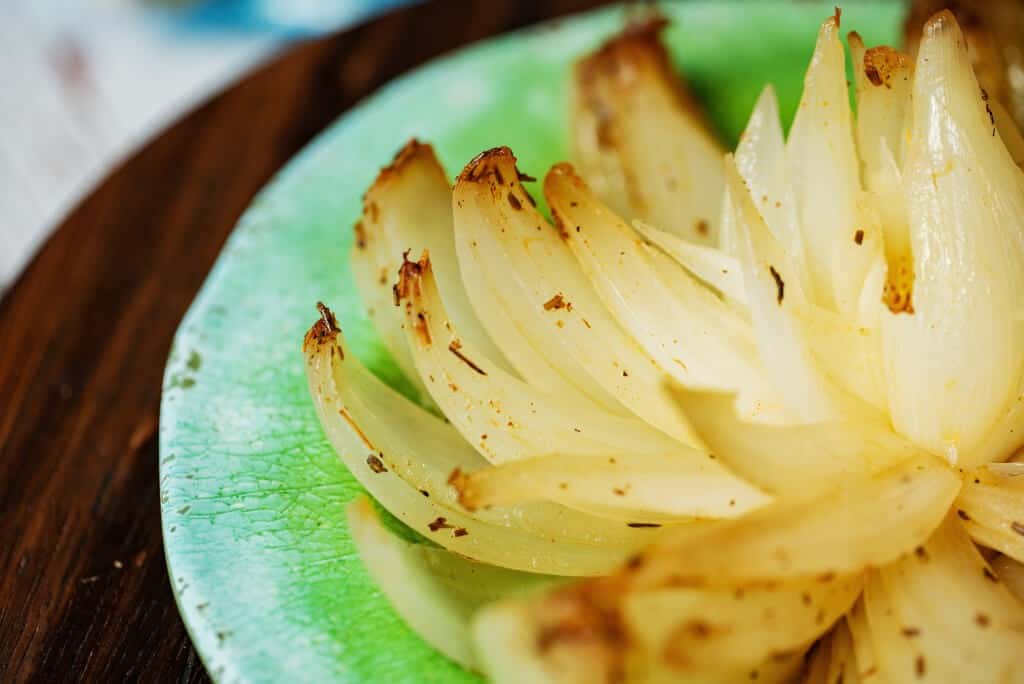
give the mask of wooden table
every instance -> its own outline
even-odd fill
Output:
[[[59,228],[0,304],[0,681],[202,681],[207,677],[178,616],[167,577],[159,523],[157,431],[162,373],[174,331],[243,208],[271,175],[322,128],[384,82],[430,58],[471,41],[597,4],[594,0],[446,0],[408,8],[352,30],[299,47],[236,84],[164,132],[113,173]]]

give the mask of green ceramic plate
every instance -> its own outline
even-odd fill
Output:
[[[408,389],[363,316],[347,263],[352,224],[359,214],[361,193],[401,144],[412,135],[433,142],[452,176],[478,151],[505,143],[514,149],[525,172],[541,177],[549,165],[566,157],[566,81],[570,62],[617,28],[623,11],[611,9],[488,41],[436,62],[390,85],[342,118],[307,148],[258,196],[240,222],[178,332],[166,371],[160,426],[162,517],[167,560],[181,614],[209,671],[218,681],[463,682],[478,679],[442,658],[406,628],[368,578],[354,550],[343,515],[344,505],[361,491],[324,440],[306,390],[300,346],[303,334],[316,316],[315,301],[324,300],[338,313],[350,343],[364,361],[395,387]],[[664,7],[674,21],[666,36],[681,68],[707,104],[724,139],[733,144],[763,84],[774,82],[787,119],[794,110],[818,25],[832,10],[832,3],[774,4],[693,2]],[[869,42],[894,42],[901,12],[897,3],[848,5],[842,23],[861,32]]]

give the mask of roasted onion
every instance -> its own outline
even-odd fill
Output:
[[[951,13],[942,11],[925,22],[915,57],[851,36],[858,114],[850,108],[838,12],[822,24],[795,122],[785,137],[772,88],[763,91],[735,153],[722,154],[657,37],[661,22],[630,27],[580,62],[573,74],[572,138],[577,165],[557,164],[542,182],[552,221],[536,209],[509,148],[486,150],[467,164],[452,187],[428,144],[408,144],[368,191],[352,254],[353,273],[379,335],[423,396],[420,406],[400,396],[357,362],[327,307],[305,338],[306,374],[324,431],[349,468],[383,507],[442,548],[389,537],[365,501],[349,509],[355,538],[368,568],[405,620],[442,653],[501,682],[903,682],[1024,682],[1024,466],[1024,311],[1024,137],[978,85],[964,37]]]

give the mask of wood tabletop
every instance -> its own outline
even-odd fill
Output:
[[[174,332],[238,217],[262,184],[321,129],[383,83],[433,57],[474,40],[602,3],[591,0],[442,0],[408,8],[343,33],[300,46],[237,83],[165,131],[109,176],[67,219],[0,303],[0,681],[204,681],[207,677],[176,610],[167,575],[160,530],[157,434],[162,372]]]

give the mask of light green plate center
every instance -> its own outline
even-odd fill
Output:
[[[433,143],[451,175],[482,149],[504,144],[516,151],[522,170],[540,178],[551,163],[566,159],[566,94],[569,64],[620,26],[621,9],[582,16],[483,43],[436,62],[397,81],[342,118],[295,159],[258,197],[243,217],[178,332],[165,376],[160,432],[163,533],[172,582],[183,618],[210,673],[219,681],[461,682],[478,680],[438,655],[404,626],[369,579],[356,554],[343,515],[344,504],[362,491],[324,440],[307,393],[299,345],[321,299],[336,310],[349,342],[364,362],[397,388],[405,384],[363,316],[347,263],[352,224],[359,214],[361,193],[404,141],[414,136]],[[733,145],[762,86],[775,84],[787,122],[794,112],[819,23],[832,12],[832,3],[691,3],[663,7],[674,22],[666,37],[681,68],[707,104],[724,139]],[[901,10],[896,2],[847,6],[842,26],[857,29],[869,43],[896,41]]]

